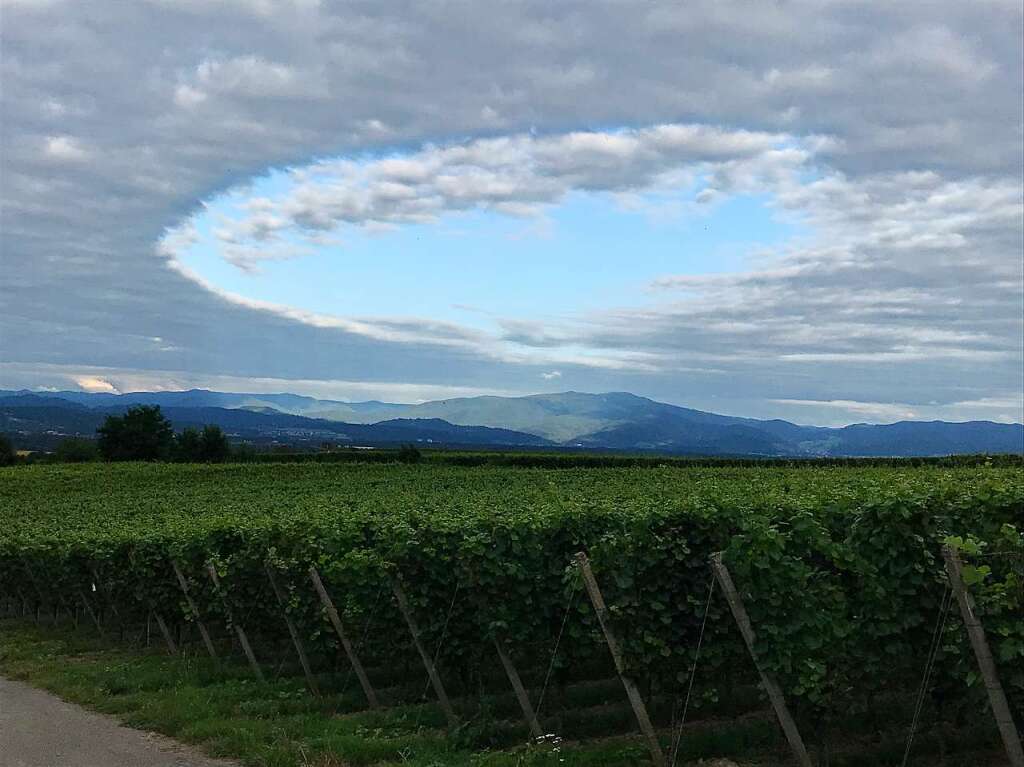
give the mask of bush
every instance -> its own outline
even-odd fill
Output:
[[[99,459],[99,453],[96,442],[92,440],[80,438],[68,438],[61,441],[56,448],[55,455],[56,460],[60,462],[73,463],[87,462]]]
[[[200,461],[201,445],[201,438],[198,430],[193,427],[186,427],[176,438],[174,452],[175,459],[182,462],[196,462]]]
[[[196,463],[201,462],[223,462],[230,456],[231,450],[226,436],[218,425],[205,425],[201,431],[193,427],[186,427],[176,439],[174,454],[177,461]]]
[[[162,414],[159,406],[136,406],[128,409],[124,416],[109,416],[103,426],[98,429],[98,450],[105,460],[112,461],[138,460],[143,461],[163,460],[170,456],[174,442],[174,434],[171,424]]]
[[[205,425],[200,436],[201,454],[201,460],[208,462],[224,462],[229,456],[231,451],[228,439],[219,426],[215,425]]]
[[[0,434],[0,466],[11,465],[15,462],[16,456],[12,443],[5,435]]]
[[[418,463],[422,458],[421,451],[411,444],[405,444],[400,447],[397,456],[398,460],[403,463]]]

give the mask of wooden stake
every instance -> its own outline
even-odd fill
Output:
[[[581,552],[576,555],[576,561],[581,569],[582,577],[610,651],[617,671],[635,715],[642,733],[646,739],[653,763],[659,767],[663,767],[666,763],[664,754],[648,715],[645,705],[634,680],[625,673],[625,668],[620,646],[611,628],[606,605],[585,553]]]
[[[196,624],[204,644],[211,658],[217,660],[217,655],[211,637],[201,617],[197,606],[191,595],[188,587],[188,583],[182,571],[176,561],[172,559],[171,564],[174,572],[192,615],[193,620]]]
[[[789,711],[780,687],[773,677],[763,670],[754,649],[756,637],[749,616],[732,580],[729,572],[722,559],[722,553],[718,552],[711,557],[711,564],[715,578],[722,589],[741,634],[760,676],[762,684],[768,695],[784,733],[798,763],[802,767],[812,767],[811,761],[794,720]]]
[[[147,595],[143,600],[149,611],[147,615],[147,620],[145,632],[146,638],[146,646],[150,646],[150,618],[155,619],[157,623],[166,645],[170,654],[174,655],[178,654],[178,649],[170,631],[160,612],[156,610],[155,602]],[[134,567],[135,561],[134,550],[129,552],[129,561]]]
[[[457,726],[458,721],[447,695],[434,663],[423,646],[418,628],[413,617],[404,591],[397,577],[391,575],[391,586],[397,600],[399,609],[403,615],[411,634],[417,650],[427,671],[429,678],[442,709],[451,727]]]
[[[107,589],[98,575],[97,569],[93,566],[90,570],[92,576],[94,589],[110,609],[118,626],[120,638],[123,642],[125,630],[125,624],[115,603],[110,593]],[[107,618],[106,610],[104,608],[100,613],[103,619]]]
[[[949,546],[944,546],[942,551],[951,586],[957,598],[962,616],[984,681],[989,700],[1011,767],[1024,767],[1024,754],[1019,733],[1012,717],[1004,691],[998,678],[996,667],[989,648],[983,627],[978,617],[974,600],[963,582],[959,555],[955,549]]]
[[[37,624],[41,622],[40,615],[42,605],[46,602],[41,588],[35,578],[27,559],[22,559],[22,563],[25,571],[37,595],[39,601],[37,602],[35,614],[35,621]],[[54,623],[57,623],[55,618]]]
[[[246,634],[243,628],[234,618],[227,596],[222,589],[218,575],[212,563],[208,562],[206,566],[207,573],[221,602],[229,621],[233,628],[243,650],[254,673],[260,681],[264,681],[264,676],[250,645]]]
[[[310,692],[315,696],[319,697],[320,693],[297,629],[291,617],[287,611],[287,600],[284,592],[279,585],[271,565],[266,562],[265,567],[267,575],[279,604],[288,630],[307,681]]]
[[[371,708],[379,708],[380,704],[376,694],[356,653],[344,630],[339,614],[330,596],[326,590],[315,566],[310,566],[309,571],[311,580],[327,613],[329,619],[339,639],[357,677]]]
[[[525,719],[530,730],[531,736],[535,739],[541,738],[543,734],[527,692],[516,669],[501,640],[495,637],[494,644],[499,657],[517,698]]]
[[[85,593],[80,588],[79,593],[80,599],[86,610],[93,622],[101,638],[104,637],[104,631],[101,622],[91,606]]]
[[[171,633],[160,612],[153,609],[152,615],[156,622],[165,641],[169,654],[174,655],[178,654],[178,649]]]

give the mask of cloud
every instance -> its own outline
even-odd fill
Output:
[[[183,370],[149,369],[144,370],[98,367],[87,368],[59,365],[30,365],[0,362],[0,374],[5,386],[12,388],[28,387],[29,382],[52,381],[55,385],[32,385],[35,391],[55,392],[66,388],[68,381],[73,381],[85,391],[112,393],[138,391],[177,391],[195,388],[248,393],[279,393],[283,391],[314,397],[352,401],[375,399],[398,403],[416,403],[431,400],[487,395],[496,396],[517,396],[533,392],[529,389],[516,389],[485,387],[418,384],[401,381],[352,381],[329,379],[289,379],[257,376],[247,377],[204,374]],[[114,387],[109,379],[116,380],[121,388]],[[83,369],[87,370],[87,375],[80,374]]]
[[[192,109],[203,103],[207,98],[207,94],[203,91],[190,85],[184,83],[177,86],[174,91],[174,100],[177,105],[186,109]]]
[[[824,425],[845,425],[857,421],[889,423],[904,420],[945,420],[949,421],[992,420],[999,422],[1021,422],[1024,415],[1024,398],[1005,397],[986,401],[967,401],[942,404],[936,403],[866,402],[847,400],[820,400],[774,399],[769,402],[810,413],[815,422]]]
[[[82,390],[95,393],[99,392],[106,393],[120,393],[118,389],[109,381],[103,378],[92,376],[76,376],[74,381]]]
[[[182,97],[187,106],[194,106],[210,96],[225,98],[257,99],[307,99],[327,96],[325,85],[316,72],[306,71],[285,63],[272,61],[253,55],[245,55],[224,59],[205,59],[198,64],[186,83],[179,85],[175,92],[176,101]]]
[[[541,377],[545,380],[554,380],[558,379],[562,377],[562,372],[555,370],[550,371],[541,373]]]
[[[917,413],[911,406],[904,404],[869,402],[860,402],[848,400],[815,400],[775,399],[771,401],[780,404],[835,409],[871,418],[877,421],[909,420],[917,417]]]
[[[715,2],[590,5],[516,3],[394,6],[239,0],[228,3],[54,2],[5,5],[0,103],[4,116],[0,195],[0,358],[20,364],[191,371],[195,375],[456,385],[529,390],[541,372],[557,369],[585,389],[620,389],[765,413],[767,399],[953,403],[993,399],[1022,389],[1021,194],[1023,77],[1020,3],[878,5],[854,14],[842,3],[739,4]],[[315,187],[281,218],[309,230],[378,215],[393,224],[481,203],[528,216],[571,188],[619,190],[658,180],[658,161],[676,150],[637,137],[683,120],[720,141],[689,161],[715,164],[702,198],[712,202],[750,190],[770,193],[779,215],[802,218],[815,239],[756,257],[745,274],[694,277],[670,268],[644,306],[611,306],[581,317],[532,318],[538,325],[505,339],[411,318],[310,318],[292,310],[237,302],[169,268],[156,244],[211,197],[276,168],[303,168],[337,156],[363,168],[383,159],[370,204]],[[250,234],[272,237],[277,224],[266,218]],[[441,201],[410,199],[408,190],[431,190]],[[530,159],[522,178],[513,173],[516,156]],[[440,157],[445,173],[419,161]]]
[[[58,161],[71,162],[81,162],[89,158],[89,152],[84,149],[77,140],[69,136],[51,136],[46,139],[45,146],[45,151],[46,155]]]
[[[292,244],[346,226],[373,228],[437,222],[444,215],[482,208],[515,217],[535,217],[575,192],[619,195],[662,188],[674,192],[681,183],[691,184],[700,177],[709,177],[719,197],[742,190],[762,188],[772,179],[790,176],[807,163],[820,140],[809,140],[806,148],[791,135],[729,130],[699,125],[667,124],[645,128],[613,131],[579,131],[542,137],[520,134],[441,146],[427,146],[422,151],[368,161],[326,160],[290,171],[283,190],[273,197],[247,197],[245,188],[230,190],[210,205],[219,209],[227,202],[238,215],[225,218],[214,230],[211,244],[225,260],[243,270],[254,270],[258,261],[294,258],[313,252]],[[183,239],[177,228],[167,234],[161,251],[175,253],[167,241]],[[196,231],[196,223],[190,220],[180,226],[186,231]]]

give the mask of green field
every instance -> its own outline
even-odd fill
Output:
[[[43,626],[28,626],[25,616],[6,619],[0,667],[64,690],[60,674],[33,663],[34,642],[60,657],[116,655],[129,695],[174,701],[184,688],[225,691],[217,717],[247,717],[271,729],[279,718],[285,742],[274,762],[265,741],[216,749],[240,755],[253,764],[298,764],[299,751],[351,763],[469,764],[486,752],[498,763],[532,763],[518,746],[530,737],[493,646],[500,640],[519,669],[545,730],[566,738],[561,757],[580,764],[636,764],[644,750],[572,557],[585,550],[604,594],[629,675],[638,682],[666,748],[670,746],[693,678],[679,760],[731,755],[764,764],[785,762],[785,745],[757,688],[757,675],[721,594],[712,590],[708,556],[722,550],[758,634],[758,661],[779,680],[811,751],[834,764],[900,764],[927,660],[935,649],[911,764],[971,764],[998,752],[998,742],[960,617],[947,595],[939,548],[950,535],[958,537],[1011,706],[1024,711],[1024,471],[1019,466],[546,468],[293,463],[209,466],[113,464],[17,467],[0,470],[0,598],[8,616],[40,615]],[[383,712],[356,712],[367,706],[309,581],[310,564],[318,568],[385,707]],[[445,722],[392,591],[392,578],[403,584],[424,645],[454,702],[457,723]],[[249,674],[233,641],[224,604],[203,571],[211,560],[219,573],[227,603],[249,637],[267,682],[231,697]],[[268,564],[286,593],[286,606],[310,659],[321,699],[301,693],[302,675],[266,571]],[[170,566],[178,561],[225,665],[207,669],[195,624]],[[150,616],[164,617],[185,658],[156,659],[131,643],[160,641]],[[222,742],[191,723],[152,715],[138,721],[206,745]],[[337,711],[359,718],[345,741],[321,742]],[[281,690],[301,698],[302,727],[289,736]],[[100,707],[108,697],[81,683],[80,698]],[[98,641],[85,602],[101,621],[107,639]],[[71,638],[66,623],[77,612],[80,631]],[[133,667],[151,682],[136,690]],[[106,684],[97,662],[95,687]],[[56,610],[60,626],[45,623]]]

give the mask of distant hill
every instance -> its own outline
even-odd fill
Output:
[[[318,446],[324,442],[347,445],[430,444],[470,447],[540,447],[550,445],[549,441],[537,436],[499,428],[454,425],[439,419],[394,419],[372,424],[353,424],[286,414],[267,408],[261,412],[240,408],[160,406],[176,430],[216,423],[233,439],[264,443],[304,444]],[[78,403],[55,397],[0,395],[0,432],[38,438],[29,441],[40,447],[51,446],[57,439],[68,436],[93,437],[108,415],[122,413],[133,404],[143,404],[138,401],[110,406],[106,405],[90,408]]]
[[[106,415],[139,403],[160,404],[177,428],[215,422],[240,439],[301,443],[337,440],[353,443],[422,442],[447,445],[525,447],[558,446],[575,448],[696,455],[799,456],[921,456],[963,453],[1024,453],[1024,425],[979,421],[960,423],[907,421],[885,425],[859,424],[838,428],[803,426],[784,421],[732,417],[666,404],[628,393],[591,394],[572,392],[514,397],[487,396],[447,399],[411,405],[375,401],[350,403],[288,394],[251,394],[193,390],[176,392],[140,392],[125,394],[96,394],[80,392],[45,393],[0,391],[0,430],[33,433],[70,429],[67,433],[90,434]]]

